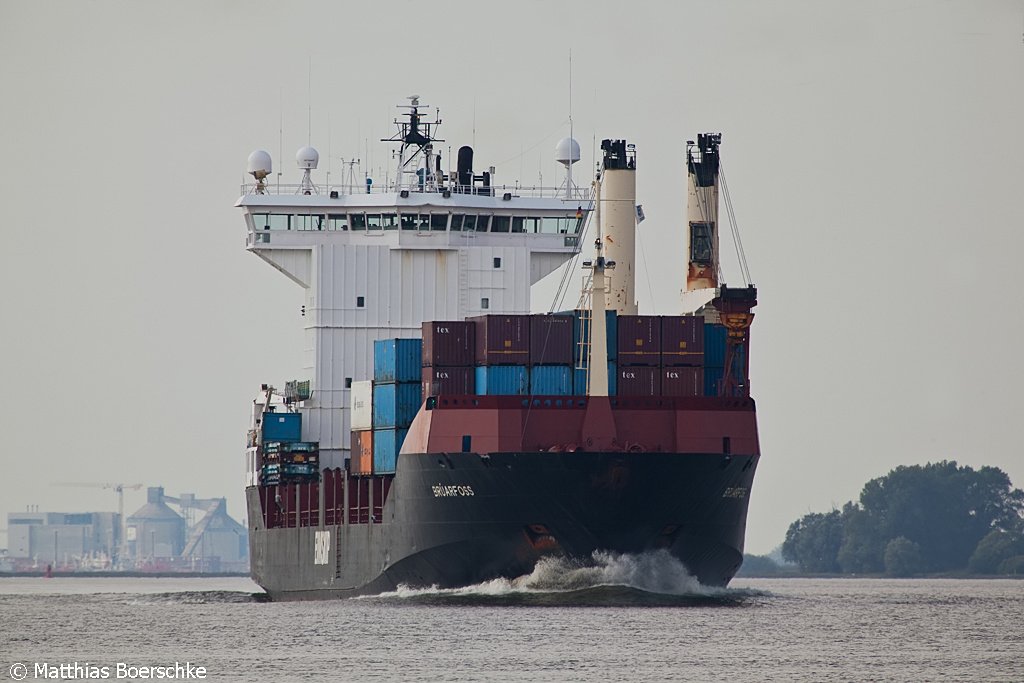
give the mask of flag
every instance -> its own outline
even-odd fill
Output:
[[[636,205],[636,209],[637,223],[641,223],[645,219],[645,215],[642,206],[643,205]]]

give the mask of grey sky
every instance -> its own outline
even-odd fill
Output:
[[[764,553],[779,543],[793,518],[856,498],[862,483],[898,465],[952,457],[967,465],[999,465],[1024,487],[1020,424],[1024,314],[1019,287],[1024,218],[1024,5],[1020,2],[518,2],[488,9],[482,3],[264,3],[0,2],[0,190],[5,217],[0,272],[2,289],[0,511],[115,509],[112,492],[50,487],[56,481],[143,483],[206,496],[228,495],[230,513],[242,518],[243,440],[251,397],[261,381],[279,382],[301,375],[301,290],[244,250],[243,221],[234,203],[249,151],[265,147],[288,183],[297,181],[293,152],[307,141],[307,103],[312,105],[312,143],[321,151],[321,183],[331,155],[332,182],[342,181],[340,157],[371,156],[374,174],[391,159],[377,139],[389,134],[395,105],[414,92],[443,111],[442,134],[454,148],[474,140],[478,164],[497,166],[498,182],[558,183],[553,144],[568,132],[568,51],[572,47],[574,132],[584,150],[576,180],[589,176],[594,137],[626,137],[638,147],[638,194],[645,211],[637,288],[642,312],[674,313],[683,278],[684,141],[700,130],[722,130],[724,167],[760,300],[753,331],[752,386],[758,402],[763,454],[749,511],[748,550]],[[727,276],[738,281],[731,245],[724,243]],[[128,512],[145,502],[141,491],[125,496]],[[536,295],[535,308],[547,310],[550,286]]]

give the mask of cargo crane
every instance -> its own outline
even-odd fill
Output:
[[[59,482],[51,485],[55,486],[89,488],[111,489],[115,491],[118,497],[118,510],[120,529],[120,540],[117,561],[121,562],[126,555],[126,522],[124,512],[124,499],[123,495],[125,489],[134,490],[140,490],[144,484],[100,483]]]

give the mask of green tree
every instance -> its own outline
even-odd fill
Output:
[[[842,539],[843,526],[841,513],[836,509],[828,513],[811,513],[792,523],[788,529],[782,550],[785,560],[797,563],[802,572],[811,573],[832,573],[840,571],[837,556]]]
[[[741,576],[773,576],[780,573],[780,567],[771,557],[764,555],[759,555],[745,554],[741,567],[738,573]]]
[[[843,573],[875,573],[882,572],[884,568],[884,552],[886,539],[881,538],[874,517],[857,504],[852,502],[845,505],[842,512],[843,526],[842,540],[837,556],[837,560]]]
[[[1024,537],[1018,530],[1006,531],[999,529],[994,529],[979,542],[968,563],[968,568],[972,573],[989,574],[1004,573],[999,570],[1001,563],[1015,556],[1024,555]]]
[[[902,536],[918,544],[925,570],[938,571],[964,568],[981,539],[994,528],[1009,528],[1019,520],[1024,501],[1024,492],[1013,489],[1007,475],[998,468],[982,467],[978,471],[950,460],[921,466],[900,466],[883,477],[868,482],[861,493],[860,505],[867,517],[857,520],[858,529],[851,528],[850,551],[843,555],[847,566],[853,566],[858,548],[865,554],[858,559],[868,567],[877,561],[877,551],[892,539]],[[857,530],[863,536],[855,544]]]
[[[902,536],[890,540],[885,549],[884,556],[885,571],[889,576],[902,577],[910,576],[921,572],[923,567],[920,548],[917,544]]]

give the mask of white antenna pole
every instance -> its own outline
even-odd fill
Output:
[[[278,192],[280,195],[280,189],[283,164],[283,86],[279,90],[279,112],[280,116],[279,123],[279,148],[277,180]]]
[[[307,145],[311,145],[311,81],[312,59],[309,55],[308,72],[307,108],[308,109],[307,132]]]
[[[573,134],[574,129],[573,125],[572,108],[572,54],[570,46],[569,51],[569,93],[568,91],[569,106],[570,139],[574,139]],[[566,166],[566,198],[572,198],[572,165],[571,163]]]

